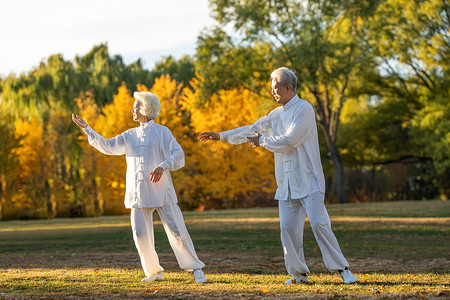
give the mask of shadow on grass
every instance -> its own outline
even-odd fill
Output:
[[[353,284],[345,284],[342,282],[337,282],[339,283],[333,282],[310,282],[309,285],[333,285],[346,286],[348,287],[353,285],[353,286],[357,285],[362,286],[387,286],[392,287],[408,285],[407,286],[429,287],[443,286],[444,287],[450,287],[450,284],[443,283],[441,284],[436,283],[416,282],[407,281],[403,282],[399,282],[379,281],[371,281],[369,282],[360,282]],[[385,274],[388,275],[390,274]]]

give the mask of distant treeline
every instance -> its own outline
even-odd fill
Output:
[[[220,25],[204,30],[198,38],[196,55],[179,58],[163,57],[152,70],[144,70],[141,60],[126,65],[120,55],[109,56],[107,44],[97,45],[87,54],[68,61],[58,54],[50,56],[28,73],[0,78],[0,218],[51,218],[57,216],[89,216],[124,213],[125,161],[124,157],[106,157],[89,146],[84,135],[70,120],[71,112],[82,115],[94,129],[106,137],[111,137],[137,124],[131,119],[132,91],[151,90],[159,96],[162,106],[161,115],[156,121],[170,128],[186,152],[186,167],[172,174],[181,207],[185,209],[209,209],[276,205],[273,199],[275,188],[272,154],[264,149],[253,149],[247,145],[231,146],[224,143],[199,144],[196,139],[198,133],[206,130],[219,132],[254,122],[276,106],[270,95],[269,73],[278,67],[285,66],[295,71],[298,77],[298,95],[314,105],[319,129],[323,164],[327,180],[327,202],[354,202],[448,198],[450,194],[450,102],[449,94],[450,40],[449,6],[447,2],[434,0],[411,2],[407,0],[373,1],[253,1],[235,2],[211,0],[212,13]],[[232,26],[237,34],[230,36],[224,28]]]

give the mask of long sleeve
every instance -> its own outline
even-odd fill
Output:
[[[299,107],[299,110],[296,114],[293,121],[287,129],[285,133],[277,136],[270,136],[266,137],[263,135],[260,139],[260,145],[270,151],[278,153],[286,153],[291,151],[300,145],[304,143],[311,133],[314,125],[315,127],[314,111],[311,105],[303,105]]]
[[[89,144],[95,148],[102,153],[108,155],[121,155],[125,154],[126,147],[125,143],[125,139],[123,133],[118,135],[115,137],[107,140],[102,136],[96,132],[88,125],[88,126],[82,130],[85,132],[88,137]]]
[[[183,150],[170,131],[166,130],[168,131],[163,132],[163,151],[165,160],[159,165],[165,170],[174,171],[184,167],[185,163],[185,159]]]
[[[255,131],[259,132],[262,134],[271,135],[271,120],[270,116],[265,116],[259,119],[254,123],[252,125],[248,125],[227,131],[219,133],[221,141],[225,141],[229,143],[234,145],[241,144],[247,142],[247,137],[253,136]]]

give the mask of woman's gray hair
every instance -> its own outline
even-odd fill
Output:
[[[297,83],[297,78],[294,72],[291,70],[285,67],[281,67],[273,71],[270,76],[272,80],[273,79],[279,76],[280,80],[280,83],[284,85],[286,84],[290,86],[294,92],[296,91]]]
[[[133,95],[135,99],[141,103],[140,113],[145,116],[149,118],[152,120],[156,119],[159,115],[161,108],[161,106],[158,98],[156,94],[149,92],[133,92],[135,93]]]

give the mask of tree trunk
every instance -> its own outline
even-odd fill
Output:
[[[323,124],[323,122],[319,122],[323,131],[326,143],[331,155],[331,157],[333,164],[335,192],[339,203],[347,203],[346,192],[346,182],[345,178],[343,165],[341,159],[339,151],[336,146],[336,142],[335,141],[330,134],[329,127]]]
[[[331,158],[332,158],[334,173],[335,187],[336,195],[338,199],[339,203],[347,203],[346,192],[346,181],[345,177],[344,170],[339,152],[336,147],[335,143],[331,143],[330,146]]]
[[[3,201],[4,189],[4,183],[3,185],[4,179],[4,175],[2,174],[0,174],[0,220],[2,220],[3,214],[3,207],[4,199]]]
[[[103,215],[104,209],[104,204],[101,200],[101,196],[99,188],[95,179],[95,178],[97,174],[97,162],[95,154],[93,149],[89,149],[91,157],[91,161],[93,177],[92,181],[93,187],[94,207],[96,215],[99,216]]]
[[[338,101],[339,105],[335,108],[331,104],[337,101],[330,100],[329,90],[325,85],[324,92],[319,92],[318,88],[311,89],[316,100],[316,118],[323,131],[327,146],[331,154],[331,157],[333,164],[336,195],[338,199],[339,203],[347,203],[346,192],[346,182],[342,163],[339,151],[336,146],[337,142],[337,131],[340,120],[340,113],[344,103],[344,95],[348,80],[345,79],[340,90]],[[323,97],[320,96],[322,93]]]

